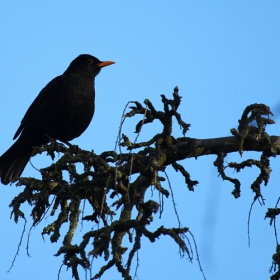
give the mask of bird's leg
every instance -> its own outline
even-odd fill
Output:
[[[81,149],[77,146],[79,145],[74,145],[67,141],[60,141],[63,143],[69,146],[70,152],[73,154],[78,154],[80,151]]]
[[[49,146],[47,149],[47,155],[50,155],[53,161],[55,157],[54,151],[58,151],[59,153],[59,146],[55,139],[50,136],[46,133],[43,134],[48,138],[49,142],[51,142],[50,148]]]
[[[50,136],[46,133],[44,133],[45,135],[45,137],[46,135],[49,140],[50,143],[51,141],[51,146],[54,148],[57,144],[56,140]]]
[[[73,145],[70,143],[71,142],[59,140],[61,141],[61,142],[69,146],[70,149]]]
[[[46,133],[44,133],[46,137],[50,140],[48,141],[52,143],[51,144],[52,149],[56,149],[59,150],[59,145],[61,145],[61,144],[57,142],[55,138],[52,137]]]
[[[70,151],[70,152],[75,154],[79,153],[80,149],[77,145],[73,145],[69,142],[67,141],[59,140],[61,143],[59,143],[54,138],[50,136],[46,133],[45,134],[48,138],[51,143],[51,147],[54,151],[56,149],[59,153],[59,146],[63,144],[60,144],[62,143],[64,144],[68,146]]]

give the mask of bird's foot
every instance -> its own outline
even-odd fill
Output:
[[[45,135],[46,135],[48,139],[51,144],[48,148],[47,150],[47,154],[51,156],[52,160],[54,160],[55,156],[54,151],[55,153],[55,151],[59,153],[61,149],[63,146],[62,144],[57,142],[56,139],[52,138],[52,137],[45,133]]]
[[[63,143],[69,146],[70,153],[74,154],[78,154],[81,150],[78,145],[74,145],[70,143],[67,141],[62,141]]]

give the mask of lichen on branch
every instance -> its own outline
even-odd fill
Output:
[[[162,129],[154,134],[152,138],[141,142],[132,141],[120,130],[118,145],[125,148],[127,152],[105,151],[99,155],[91,151],[83,150],[76,146],[53,143],[47,146],[34,148],[33,156],[43,153],[50,155],[53,159],[59,153],[61,157],[49,166],[40,170],[41,179],[29,178],[19,178],[17,186],[24,187],[23,191],[11,201],[12,213],[16,222],[27,215],[21,209],[21,205],[26,202],[31,206],[31,213],[34,226],[41,222],[47,213],[53,218],[52,222],[43,228],[42,236],[50,235],[50,242],[62,242],[56,256],[64,255],[63,264],[68,268],[72,269],[74,279],[80,279],[78,268],[89,269],[91,265],[91,259],[103,257],[106,264],[96,272],[92,279],[99,278],[114,265],[124,279],[132,279],[131,272],[131,265],[142,245],[144,238],[152,242],[159,242],[158,237],[162,235],[169,236],[179,248],[180,252],[187,255],[189,259],[193,259],[192,250],[185,238],[190,231],[186,226],[169,228],[162,226],[154,231],[150,231],[150,226],[158,216],[158,209],[161,214],[164,210],[162,201],[169,198],[169,192],[165,186],[165,173],[168,165],[182,175],[189,190],[194,191],[198,181],[191,179],[191,175],[179,161],[192,157],[196,158],[207,155],[216,155],[215,165],[223,180],[228,180],[234,184],[233,196],[239,198],[241,191],[241,182],[225,174],[225,167],[233,168],[238,172],[253,165],[260,169],[260,174],[253,182],[251,186],[257,198],[261,196],[261,183],[267,185],[271,169],[269,163],[269,157],[279,153],[280,142],[278,137],[269,136],[265,131],[265,125],[274,123],[270,119],[263,117],[271,114],[269,108],[262,104],[253,104],[246,108],[239,123],[238,130],[232,129],[233,136],[213,139],[198,139],[185,137],[186,132],[190,129],[190,125],[183,121],[178,111],[182,100],[179,94],[178,86],[174,88],[173,99],[167,99],[165,95],[161,95],[163,110],[157,110],[149,99],[144,100],[145,107],[135,100],[129,111],[124,114],[122,122],[137,115],[142,115],[143,119],[135,124],[135,132],[139,134],[143,126],[151,124],[156,120],[160,121]],[[247,150],[262,151],[261,160],[249,160],[238,163],[229,163],[225,166],[225,159],[228,153],[237,152],[241,154]],[[85,232],[78,243],[72,242],[77,234],[77,228],[80,223],[90,223],[96,229]],[[183,137],[173,135],[173,125],[179,125],[182,130]],[[159,201],[152,200],[147,192],[151,189],[158,193]],[[126,236],[131,244],[129,248],[123,245]],[[61,230],[63,224],[68,226],[66,234]],[[76,168],[77,163],[82,164],[83,168]],[[252,120],[256,122],[256,126],[251,125]],[[85,209],[85,202],[90,206]]]

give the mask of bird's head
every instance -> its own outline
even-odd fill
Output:
[[[83,54],[81,55],[80,55],[72,61],[67,69],[64,73],[65,74],[77,72],[80,72],[84,74],[84,75],[91,76],[94,78],[100,71],[102,67],[108,66],[115,63],[116,62],[110,61],[101,61],[95,57],[87,54]]]

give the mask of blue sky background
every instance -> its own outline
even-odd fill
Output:
[[[280,49],[280,1],[78,1],[0,1],[1,70],[0,81],[1,88],[0,103],[1,154],[11,145],[13,136],[25,112],[38,93],[51,79],[65,71],[70,62],[81,53],[89,53],[103,60],[114,60],[117,64],[104,68],[96,80],[96,113],[90,126],[82,136],[72,142],[84,149],[93,149],[96,153],[114,149],[121,115],[125,104],[132,99],[141,102],[148,97],[158,109],[162,109],[160,94],[172,97],[173,88],[177,85],[183,98],[179,111],[186,122],[192,124],[187,136],[198,138],[212,138],[230,135],[230,128],[235,127],[245,107],[253,103],[264,103],[270,106],[275,115],[276,124],[267,128],[269,134],[279,135]],[[253,197],[250,185],[257,175],[255,167],[236,175],[227,169],[228,175],[238,177],[242,183],[241,199],[235,200],[231,194],[232,185],[218,177],[213,162],[216,157],[208,156],[197,160],[192,159],[181,162],[191,175],[191,179],[200,181],[194,192],[189,192],[182,177],[168,167],[167,172],[171,180],[175,199],[182,224],[190,228],[196,239],[201,263],[207,279],[268,279],[271,256],[275,251],[274,230],[264,218],[267,207],[273,207],[279,195],[279,158],[271,159],[273,171],[269,185],[263,188],[263,194],[266,199],[266,206],[262,207],[256,202],[252,212],[250,228],[252,248],[248,249],[247,230],[248,213]],[[0,279],[7,280],[56,279],[62,258],[53,256],[61,244],[51,244],[46,235],[44,243],[41,237],[42,228],[53,221],[50,216],[31,232],[29,248],[32,258],[28,258],[25,251],[27,236],[26,231],[20,253],[12,270],[7,274],[17,248],[23,226],[23,220],[16,225],[10,218],[9,203],[21,190],[13,186],[1,186]],[[177,245],[165,236],[153,244],[145,240],[139,253],[140,265],[137,275],[141,279],[203,279],[196,261],[191,264],[186,258],[180,259]],[[178,227],[171,199],[165,200],[165,211],[161,220],[157,213],[149,230],[154,230],[160,226]],[[160,125],[153,124],[143,128],[139,141],[147,140],[161,129]],[[134,126],[140,118],[134,118],[125,122],[122,132],[134,139]],[[32,159],[32,163],[39,169],[52,162],[43,155]],[[102,279],[121,279],[119,272],[112,268]],[[38,172],[29,164],[22,175],[39,177]],[[62,268],[60,279],[71,279],[71,272]],[[28,219],[27,231],[31,225],[30,208],[27,204],[24,208]],[[93,275],[97,272],[103,261],[93,261]],[[239,155],[230,155],[226,161],[241,161]],[[252,157],[259,158],[257,153],[245,153],[243,159]],[[181,137],[180,129],[174,125],[174,136]],[[85,275],[81,271],[81,280]],[[158,195],[151,198],[157,200]]]

